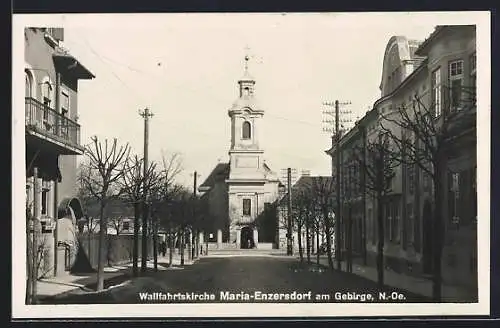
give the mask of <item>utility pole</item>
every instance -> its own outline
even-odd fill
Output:
[[[287,188],[288,193],[287,198],[288,202],[287,229],[287,255],[291,256],[293,255],[292,224],[292,205],[291,184],[291,168],[287,168],[287,180],[288,184]]]
[[[148,160],[149,126],[149,120],[153,115],[148,108],[143,109],[145,110],[139,112],[140,116],[144,118],[144,157],[143,170],[144,184],[143,193],[144,191],[143,200],[143,209],[142,232],[142,241],[141,272],[145,272],[147,268],[148,248],[148,213],[149,215],[147,200],[148,192],[147,187],[147,183],[146,179],[148,170]]]
[[[341,176],[341,159],[340,142],[343,132],[340,128],[345,126],[341,125],[340,114],[340,102],[336,99],[334,103],[328,102],[324,102],[324,105],[329,106],[334,106],[334,112],[328,111],[323,111],[323,114],[334,115],[334,122],[324,120],[325,123],[335,123],[335,128],[333,132],[332,142],[334,143],[335,155],[336,162],[335,169],[336,193],[336,202],[335,223],[335,254],[337,265],[337,270],[341,271],[342,255],[341,244],[342,246],[341,237],[341,232],[343,227],[342,216],[340,192],[341,190],[340,186]],[[351,102],[346,102],[341,105],[349,105]],[[348,122],[348,120],[345,120],[341,123]],[[347,114],[350,112],[345,112],[342,114]],[[330,129],[325,131],[331,131]]]

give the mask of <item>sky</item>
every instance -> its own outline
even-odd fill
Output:
[[[138,111],[147,107],[153,112],[149,127],[149,160],[161,160],[161,154],[181,153],[184,171],[177,181],[191,187],[195,169],[201,183],[219,161],[227,161],[230,142],[230,120],[227,111],[238,96],[237,80],[244,74],[244,54],[250,54],[249,71],[256,81],[255,95],[265,112],[260,128],[260,143],[265,152],[266,163],[279,175],[287,167],[310,170],[313,175],[331,175],[331,161],[324,151],[331,146],[330,133],[322,130],[329,126],[321,121],[332,118],[322,112],[333,109],[323,105],[325,101],[351,102],[342,108],[349,112],[343,116],[352,122],[362,117],[379,97],[383,55],[388,41],[394,35],[403,35],[411,39],[423,40],[430,35],[436,25],[448,23],[450,15],[407,13],[343,13],[278,14],[163,14],[107,15],[62,15],[60,21],[65,30],[64,46],[97,77],[92,80],[82,80],[79,84],[78,102],[79,122],[82,126],[82,142],[87,143],[94,134],[102,138],[117,138],[122,143],[129,143],[134,153],[143,155],[143,121]]]

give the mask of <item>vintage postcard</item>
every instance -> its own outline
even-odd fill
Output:
[[[333,317],[459,315],[489,314],[490,258],[489,184],[490,160],[490,14],[486,12],[381,12],[377,13],[296,13],[57,14],[13,16],[13,260],[13,318],[284,317]]]

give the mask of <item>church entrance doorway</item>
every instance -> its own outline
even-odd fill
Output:
[[[247,226],[241,229],[241,248],[244,249],[249,249],[254,248],[253,231],[253,229]]]

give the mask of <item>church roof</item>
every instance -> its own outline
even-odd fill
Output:
[[[216,182],[223,181],[224,181],[229,177],[229,173],[230,167],[229,163],[218,163],[207,178],[206,177],[205,181],[198,187],[202,189],[205,188],[210,188],[214,186]]]
[[[255,80],[253,76],[249,74],[248,70],[245,70],[245,72],[243,76],[239,80],[239,82],[254,82],[255,84]]]
[[[241,96],[243,97],[239,97],[235,102],[234,101],[230,109],[230,111],[234,111],[241,110],[245,108],[249,108],[253,111],[261,111],[260,106],[260,105],[254,96]]]

